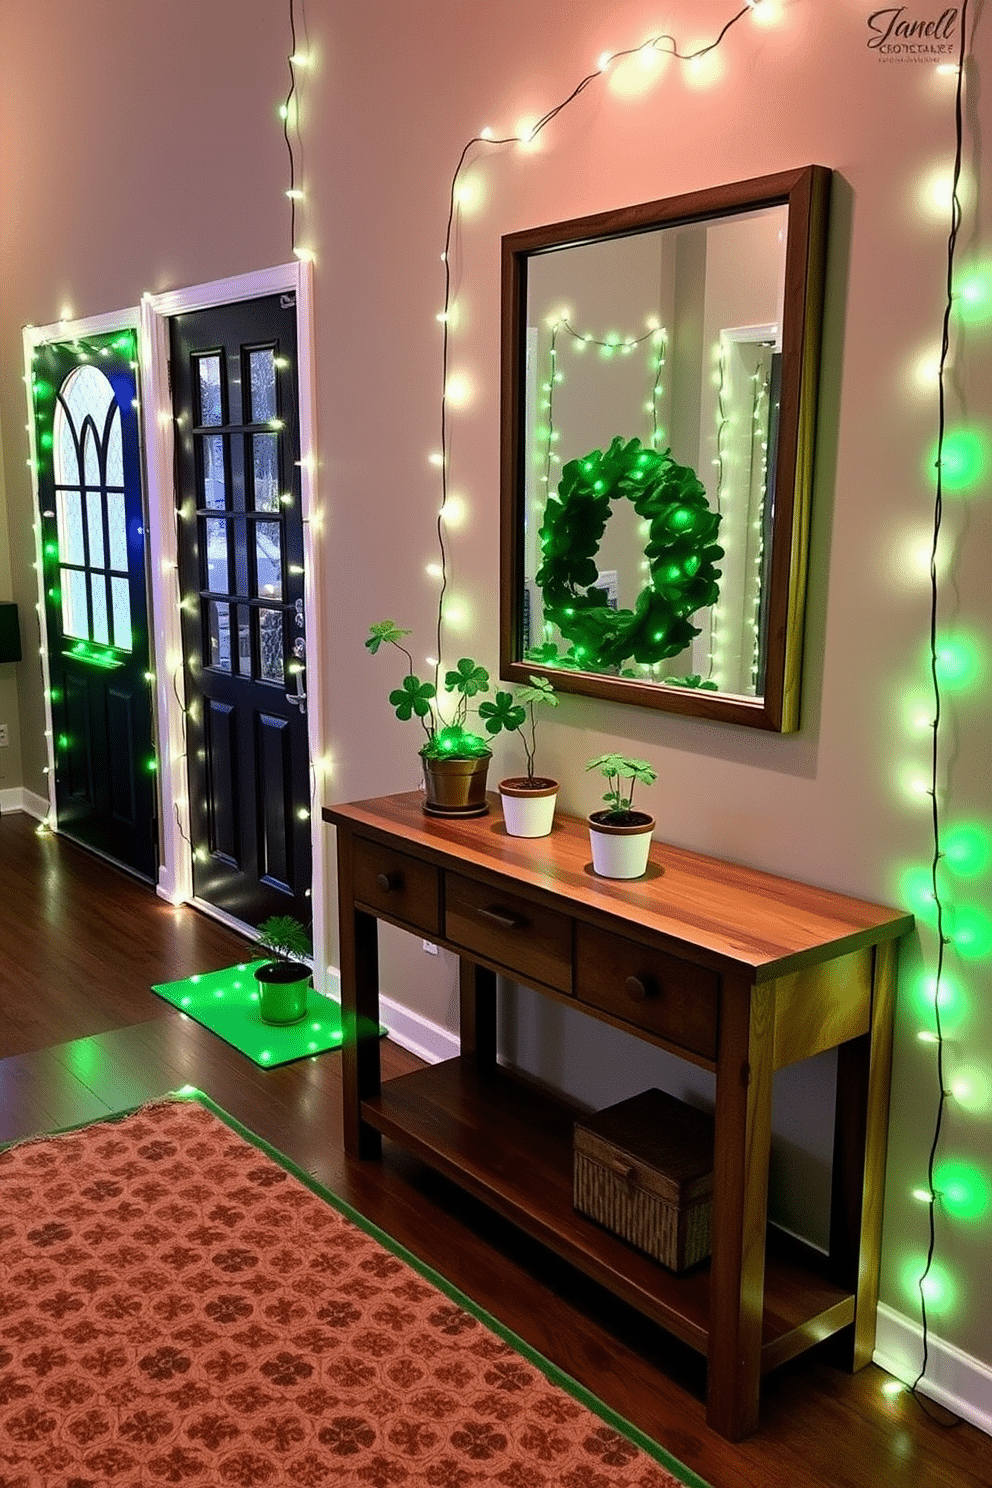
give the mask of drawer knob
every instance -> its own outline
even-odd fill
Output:
[[[401,875],[397,872],[380,872],[377,876],[376,881],[380,889],[384,892],[390,892],[400,887],[402,882]]]
[[[642,977],[630,976],[625,979],[624,987],[628,995],[632,1000],[640,1002],[658,995],[658,987],[653,977],[649,976]]]
[[[525,927],[528,922],[524,917],[511,911],[496,906],[487,908],[480,908],[478,912],[479,916],[494,923],[504,929],[517,929]]]

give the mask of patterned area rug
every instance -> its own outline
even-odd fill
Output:
[[[0,1155],[0,1488],[226,1488],[348,1488],[475,1488],[664,1488],[701,1480],[609,1412],[394,1243],[197,1098],[168,1100],[67,1134],[18,1143]]]

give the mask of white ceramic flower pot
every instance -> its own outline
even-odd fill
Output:
[[[530,783],[526,777],[513,777],[500,782],[499,787],[505,826],[508,834],[519,837],[546,837],[551,832],[559,787],[559,782],[543,777]]]
[[[647,869],[655,819],[643,813],[636,813],[643,819],[631,825],[611,825],[595,819],[607,813],[601,812],[591,814],[588,820],[594,872],[599,876],[618,879],[632,879],[642,877]]]

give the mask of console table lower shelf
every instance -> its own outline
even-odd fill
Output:
[[[479,1069],[470,1058],[459,1057],[386,1082],[377,1098],[362,1100],[362,1117],[369,1125],[413,1153],[704,1356],[709,1349],[710,1267],[705,1262],[682,1274],[673,1273],[574,1210],[572,1199],[572,1124],[580,1109],[502,1070]],[[761,1371],[774,1368],[854,1320],[855,1297],[827,1280],[825,1256],[770,1227],[766,1258]]]

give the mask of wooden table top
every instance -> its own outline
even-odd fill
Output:
[[[654,840],[647,874],[640,880],[606,880],[593,873],[586,820],[558,812],[550,837],[517,839],[506,832],[496,794],[490,794],[491,814],[464,820],[426,816],[422,809],[423,795],[416,791],[325,807],[322,819],[406,849],[447,869],[478,870],[529,890],[555,898],[557,906],[591,922],[622,919],[630,930],[661,938],[670,951],[719,970],[744,972],[756,983],[909,933],[914,921],[910,914]]]

